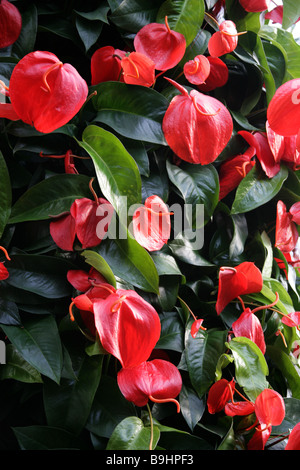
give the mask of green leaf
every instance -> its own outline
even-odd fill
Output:
[[[187,386],[183,383],[182,389],[180,393],[179,400],[180,404],[181,412],[190,429],[193,431],[195,427],[198,422],[202,417],[205,410],[205,400],[199,398],[198,396],[192,388]]]
[[[66,276],[69,269],[74,269],[73,265],[63,258],[56,258],[52,256],[36,255],[19,254],[11,256],[11,260],[9,263],[9,278],[6,280],[8,284],[17,288],[21,287],[23,289],[49,299],[58,299],[70,295],[73,289],[68,282]]]
[[[114,24],[120,28],[130,32],[136,33],[144,26],[149,23],[155,22],[156,17],[158,9],[161,3],[161,0],[151,0],[151,3],[147,0],[123,0],[117,8],[113,10],[113,12],[109,18]]]
[[[286,167],[282,166],[279,172],[271,179],[259,172],[255,166],[254,166],[238,186],[233,204],[231,210],[231,214],[236,214],[248,212],[255,209],[268,202],[279,192],[284,182],[288,176],[288,171]]]
[[[26,361],[33,367],[42,374],[59,383],[61,375],[62,363],[62,349],[57,326],[54,318],[50,314],[49,316],[39,317],[23,320],[23,327],[14,326],[0,325],[10,341],[22,357]]]
[[[23,222],[26,221],[43,220],[69,210],[71,205],[75,199],[84,197],[91,198],[91,193],[89,189],[89,182],[91,178],[83,175],[78,175],[62,174],[60,175],[52,176],[33,186],[26,191],[17,201],[12,208],[11,216],[9,220],[10,224]]]
[[[86,445],[82,443],[82,440],[78,439],[72,434],[56,427],[33,425],[32,426],[14,427],[12,429],[19,444],[21,450],[66,450],[70,449],[79,450],[87,450]]]
[[[38,23],[37,9],[35,4],[31,4],[26,10],[22,12],[22,28],[20,34],[18,38],[14,43],[12,47],[12,55],[15,55],[21,59],[25,55],[33,51],[35,46]]]
[[[95,394],[98,387],[101,375],[103,355],[91,356],[84,355],[76,358],[76,378],[72,380],[62,378],[59,385],[52,381],[46,380],[44,387],[44,405],[48,426],[57,427],[73,433],[75,435],[79,435],[85,424],[90,413]]]
[[[299,3],[294,1],[295,0],[283,0],[283,15],[282,26],[284,29],[288,29],[290,27],[297,21],[300,16],[300,5]]]
[[[11,186],[10,177],[6,164],[5,159],[0,151],[0,179],[1,183],[0,188],[0,240],[4,230],[9,218],[11,210],[12,194]]]
[[[171,29],[184,35],[186,40],[186,46],[189,46],[196,36],[203,23],[205,7],[203,0],[166,0],[160,7],[157,17],[157,22],[161,23],[164,22],[165,16],[167,16],[169,25]]]
[[[266,377],[269,373],[267,364],[264,356],[258,346],[249,339],[245,337],[235,337],[228,343],[226,343],[227,347],[232,350],[235,367],[235,376],[238,383],[244,390],[250,400],[254,401],[261,391],[268,387],[268,383]]]
[[[15,302],[10,301],[3,299],[0,298],[0,324],[15,325],[21,325],[21,321],[18,307]]]
[[[99,122],[107,125],[123,136],[133,139],[158,144],[167,145],[162,130],[162,121],[169,103],[167,99],[163,97],[161,93],[147,87],[135,85],[129,85],[119,82],[104,82],[93,88],[98,93],[93,99],[94,107],[98,111],[94,121]]]
[[[84,45],[86,52],[95,44],[99,37],[101,33],[103,25],[102,21],[96,20],[90,20],[82,16],[79,12],[75,12],[76,16],[75,21],[77,31]]]
[[[86,250],[81,253],[81,254],[85,259],[86,263],[90,264],[93,267],[100,273],[104,276],[108,283],[116,287],[116,280],[114,275],[110,267],[106,261],[99,254],[94,251],[90,250]]]
[[[150,427],[145,427],[141,419],[133,416],[126,418],[117,425],[111,436],[107,445],[106,450],[149,450],[149,445],[151,437],[151,432]],[[153,425],[153,444],[152,449],[155,449],[160,436],[160,432],[157,426]]]
[[[267,103],[269,103],[274,95],[276,90],[276,86],[275,81],[270,68],[262,40],[258,35],[257,37],[255,49],[255,53],[259,61],[263,73],[266,90]]]
[[[169,177],[172,182],[179,190],[184,200],[185,204],[191,205],[192,209],[192,214],[187,213],[188,220],[193,229],[203,227],[203,221],[201,216],[197,222],[197,215],[196,211],[197,205],[203,205],[204,213],[204,223],[207,223],[214,211],[219,199],[219,183],[218,174],[213,165],[205,165],[205,166],[183,163],[180,167],[172,164],[167,160],[167,169]]]
[[[299,375],[297,371],[288,354],[272,345],[268,345],[266,353],[274,363],[275,365],[285,378],[287,382],[293,398],[300,399],[300,386]]]
[[[116,238],[103,240],[97,249],[97,251],[106,261],[116,276],[145,291],[150,292],[158,293],[159,277],[154,262],[149,253],[132,238],[129,233],[128,233],[126,238],[120,239]]]
[[[1,365],[0,370],[0,380],[9,379],[13,379],[20,382],[27,383],[42,383],[43,381],[40,373],[26,361],[24,359],[20,353],[14,348],[12,344],[8,344],[6,347],[6,363]]]
[[[136,163],[118,138],[111,133],[95,125],[92,125],[85,128],[82,137],[83,141],[78,143],[89,153],[93,161],[99,185],[105,198],[111,203],[119,216],[124,218],[128,212],[128,208],[132,205],[141,203],[141,180],[138,168]]]
[[[194,339],[191,335],[190,330],[192,322],[190,322],[186,330],[185,348],[186,346],[185,354],[189,375],[193,386],[200,398],[202,397],[215,380],[215,373],[219,358],[225,351],[225,343],[227,336],[227,331],[221,331],[214,329],[210,329],[205,331],[199,330],[199,331]]]

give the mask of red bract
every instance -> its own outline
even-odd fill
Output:
[[[178,413],[180,409],[179,403],[175,399],[180,393],[182,386],[182,379],[179,371],[173,363],[160,359],[154,359],[154,360],[142,363],[134,367],[121,369],[118,373],[117,379],[120,390],[126,399],[141,407],[147,404],[149,399],[157,403],[173,402],[176,403]]]
[[[280,164],[276,162],[273,154],[270,148],[267,136],[267,134],[263,132],[254,132],[253,134],[247,131],[239,131],[238,134],[242,136],[247,142],[251,147],[255,148],[256,156],[260,163],[262,168],[266,175],[270,178],[274,177],[280,170]]]
[[[75,167],[74,162],[74,157],[71,150],[68,150],[65,154],[59,155],[44,155],[41,151],[40,153],[40,157],[44,158],[64,159],[65,173],[68,174],[78,174],[78,172]]]
[[[280,199],[277,204],[276,226],[275,239],[275,246],[283,252],[291,252],[295,247],[297,243],[299,235],[297,228],[293,220],[293,215],[287,211],[286,206]]]
[[[204,83],[197,86],[199,91],[207,92],[223,86],[227,83],[229,75],[228,67],[220,58],[208,56],[207,59],[210,64],[210,72]]]
[[[184,64],[183,71],[186,78],[191,84],[199,85],[205,82],[210,73],[210,63],[208,59],[203,55],[197,55],[194,59],[189,61]]]
[[[154,308],[133,290],[128,290],[118,289],[104,300],[95,300],[94,305],[95,323],[103,348],[120,360],[122,368],[132,367],[136,366],[148,359],[160,336],[161,329],[159,316]]]
[[[102,82],[111,81],[115,81],[119,80],[121,72],[121,58],[125,56],[125,52],[115,48],[111,46],[105,46],[96,50],[93,54],[91,58],[91,84],[94,85],[98,84]]]
[[[136,35],[134,39],[134,47],[136,51],[145,55],[151,59],[155,64],[155,69],[162,71],[164,71],[172,68],[178,64],[184,55],[186,47],[186,41],[183,34],[171,30],[168,24],[167,17],[165,17],[165,24],[155,23],[151,23],[144,26]]]
[[[271,0],[239,0],[239,2],[244,9],[248,12],[260,12],[268,10],[268,9],[271,4]]]
[[[210,388],[208,393],[207,404],[208,410],[210,414],[214,414],[220,412],[224,407],[228,401],[232,399],[235,388],[235,383],[233,378],[230,382],[228,380],[223,378],[214,383]]]
[[[1,104],[0,111],[0,117],[4,117],[15,120],[20,119],[24,122],[33,126],[40,132],[45,133],[50,133],[70,121],[80,109],[87,98],[88,90],[87,84],[78,73],[76,69],[70,64],[64,64],[53,54],[49,52],[35,51],[24,56],[14,68],[10,79],[9,94],[11,103],[7,103]]]
[[[244,262],[234,268],[230,267],[221,267],[219,274],[219,284],[218,295],[216,305],[216,310],[219,315],[228,304],[228,303],[241,295],[245,295],[262,291],[263,281],[261,271],[257,268],[253,262]]]
[[[276,163],[283,161],[287,164],[292,167],[292,169],[296,170],[300,164],[300,153],[297,149],[297,136],[295,135],[286,137],[278,134],[272,130],[267,120],[266,125],[266,129],[268,142]]]
[[[265,14],[265,19],[267,19],[272,21],[275,23],[283,24],[282,23],[283,19],[283,5],[279,5],[273,9]],[[295,22],[296,23],[300,20],[300,16]]]
[[[165,203],[158,196],[154,195],[146,198],[144,206],[139,207],[134,213],[132,222],[133,234],[138,243],[145,248],[150,251],[160,250],[170,237],[171,226],[170,213]]]
[[[83,249],[98,245],[104,237],[107,231],[113,212],[113,208],[109,202],[103,198],[99,198],[98,201],[93,201],[87,198],[75,199],[71,207],[69,212],[65,213],[58,217],[50,223],[50,233],[55,243],[62,249],[68,251],[72,251],[76,235]]]
[[[300,312],[292,312],[290,313],[282,316],[281,321],[288,326],[293,327],[298,327],[296,328],[300,329]]]
[[[277,426],[281,424],[285,416],[285,405],[282,396],[274,390],[270,389],[264,389],[258,396],[255,401],[255,413],[260,425],[249,442],[247,448],[250,450],[263,450],[266,443],[271,433],[272,426]]]
[[[121,65],[123,73],[123,78],[124,82],[128,84],[139,85],[147,87],[151,87],[155,81],[155,65],[153,61],[145,55],[141,53],[136,52],[132,52],[127,56],[123,57],[121,61]]]
[[[0,262],[0,282],[1,280],[5,280],[9,277],[9,273],[3,262]],[[4,253],[7,260],[9,261],[11,260],[8,254],[6,249],[4,247],[0,246],[0,251],[1,249]]]
[[[255,404],[249,401],[241,401],[239,402],[235,402],[227,403],[225,406],[224,410],[226,415],[228,416],[232,416],[232,417],[237,415],[240,416],[246,416],[252,414],[255,410]]]
[[[279,135],[288,136],[297,135],[299,131],[300,113],[300,78],[290,80],[279,87],[270,102],[267,111],[267,119],[271,128]]]
[[[85,292],[89,289],[95,284],[106,283],[106,279],[93,267],[88,272],[81,270],[69,270],[67,273],[67,278],[71,285],[78,291]]]
[[[223,199],[227,194],[237,187],[242,180],[255,165],[255,161],[252,160],[252,158],[255,154],[255,150],[253,147],[249,147],[243,155],[239,155],[225,161],[220,165],[219,178],[220,189],[219,194],[219,200]]]
[[[218,100],[192,89],[189,95],[185,88],[172,80],[168,79],[181,93],[173,98],[167,110],[163,119],[162,127],[164,135],[169,146],[178,157],[188,162],[205,165],[215,161],[227,144],[232,134],[233,126],[231,115],[225,106]]]
[[[14,43],[18,38],[20,34],[22,26],[22,19],[21,15],[19,11],[13,4],[6,0],[1,0],[0,3],[0,49],[4,48]]]
[[[285,445],[285,450],[300,450],[300,422],[295,425],[290,434],[288,440],[286,447]]]
[[[238,337],[240,336],[249,338],[252,341],[259,347],[263,354],[265,355],[266,347],[263,330],[260,322],[256,315],[249,309],[251,308],[246,308],[244,312],[240,316],[232,325],[232,330],[235,336]]]
[[[219,26],[219,30],[213,34],[209,40],[208,45],[208,49],[210,56],[215,57],[219,57],[228,53],[232,52],[237,47],[238,41],[238,35],[242,33],[237,32],[235,23],[229,20],[224,20]]]
[[[202,327],[203,319],[197,319],[192,323],[191,330],[191,335],[194,339],[195,338],[199,330],[200,329],[204,330],[206,329]]]

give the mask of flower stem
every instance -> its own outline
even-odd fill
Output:
[[[150,437],[149,450],[154,450],[152,449],[153,445],[153,422],[151,410],[149,405],[147,402],[147,407],[149,415],[150,423]]]

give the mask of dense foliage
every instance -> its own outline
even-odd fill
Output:
[[[32,449],[159,450],[244,450],[248,448],[285,449],[292,428],[299,450],[300,394],[299,361],[300,325],[299,228],[300,174],[299,141],[284,148],[275,159],[272,152],[272,129],[267,133],[268,107],[279,87],[300,77],[300,47],[291,30],[300,16],[300,6],[293,1],[283,0],[282,24],[267,18],[266,11],[246,11],[247,1],[181,0],[115,0],[57,1],[21,0],[12,2],[22,16],[21,31],[0,49],[0,76],[1,84],[0,123],[0,238],[1,252],[0,275],[0,345],[5,344],[6,361],[0,367],[0,450]],[[128,231],[134,215],[127,209],[144,205],[151,196],[158,196],[162,208],[182,207],[185,222],[181,231],[173,225],[178,215],[161,211],[170,218],[171,234],[158,230],[160,243],[148,246],[148,234]],[[219,55],[220,74],[193,84],[194,64],[184,65],[200,56],[198,67],[209,67],[208,61],[221,44],[208,42],[224,20],[232,21],[226,43],[229,49]],[[150,42],[137,35],[144,26],[154,23],[165,25],[166,17],[169,29],[180,34],[174,65],[163,30],[155,33]],[[107,45],[117,54],[117,78],[105,77],[105,65],[91,65],[93,54]],[[114,217],[108,228],[109,235],[94,239],[97,220],[94,211],[103,204],[114,207]],[[154,38],[160,38],[165,63],[153,67],[151,59],[130,54],[153,47]],[[275,104],[269,118],[277,118],[285,109]],[[298,129],[300,111],[286,119]],[[50,93],[57,105],[55,113],[47,108]],[[51,81],[55,73],[61,73],[60,83]],[[197,135],[188,134],[196,121]],[[28,81],[23,80],[24,69],[30,73]],[[40,50],[35,60],[27,55]],[[298,94],[293,110],[300,107]],[[49,71],[41,73],[45,62]]]

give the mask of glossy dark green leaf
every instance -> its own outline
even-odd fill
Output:
[[[100,256],[97,252],[90,250],[84,250],[81,255],[85,258],[86,263],[87,263],[93,267],[100,273],[104,276],[108,283],[116,287],[116,280],[114,275],[110,267],[104,259],[104,258]]]
[[[282,166],[279,172],[271,179],[259,173],[255,167],[250,171],[238,186],[233,204],[231,210],[231,214],[236,214],[248,212],[255,209],[268,202],[279,192],[284,182],[288,176],[288,171],[286,167]]]
[[[111,436],[107,445],[106,450],[149,450],[149,446],[151,437],[151,431],[149,426],[145,427],[141,419],[134,416],[126,418],[120,423],[116,427]],[[152,449],[156,449],[155,448],[160,436],[159,430],[157,426],[153,426],[153,442]]]
[[[185,163],[179,166],[174,165],[167,161],[167,169],[169,177],[172,182],[179,190],[183,197],[185,204],[191,206],[191,216],[187,210],[186,215],[192,228],[199,228],[203,226],[203,222],[206,223],[212,215],[219,199],[219,184],[218,173],[213,165],[206,165],[204,166]],[[202,217],[200,217],[200,209],[204,211],[204,222]],[[199,209],[199,214],[197,218],[197,204]]]
[[[172,313],[165,313],[160,316],[161,328],[161,333],[160,338],[156,344],[156,348],[161,349],[171,350],[175,351],[182,352],[184,348],[184,330],[183,325],[181,321],[176,313],[170,312]]]
[[[137,165],[135,161],[127,151],[119,139],[111,133],[95,125],[92,125],[85,128],[82,137],[83,141],[79,143],[89,154],[93,161],[99,185],[105,198],[111,203],[119,216],[127,213],[130,206],[141,203],[141,180]]]
[[[234,337],[227,345],[229,349],[231,349],[233,355],[235,367],[235,376],[238,383],[244,390],[250,400],[255,401],[256,397],[269,385],[266,379],[266,377],[269,373],[268,365],[264,356],[258,346],[249,339],[245,337]]]
[[[300,5],[292,0],[283,0],[283,15],[282,26],[284,29],[288,29],[290,27],[297,21],[300,16]]]
[[[166,15],[167,16],[169,25],[171,29],[184,35],[186,41],[186,45],[189,46],[196,36],[203,23],[205,7],[204,0],[166,0],[160,7],[157,17],[157,22],[163,22]]]
[[[0,370],[0,380],[9,379],[13,379],[19,382],[30,383],[42,383],[43,381],[40,373],[26,361],[24,359],[20,353],[14,348],[12,344],[8,344],[6,347],[6,363],[1,365]]]
[[[21,321],[18,307],[15,302],[3,299],[0,298],[0,324],[15,325],[21,325]]]
[[[180,404],[181,412],[191,431],[193,431],[195,427],[198,422],[202,417],[205,410],[205,400],[199,398],[199,397],[192,388],[183,384],[182,389],[180,393],[179,400]]]
[[[62,378],[59,385],[52,381],[46,379],[44,389],[44,407],[47,418],[48,426],[57,427],[73,433],[74,435],[78,435],[84,427],[90,413],[95,394],[99,384],[101,375],[103,355],[77,357],[76,371],[75,369],[76,377],[72,380]]]
[[[30,4],[22,13],[22,27],[20,35],[15,43],[13,44],[12,49],[13,55],[15,55],[21,59],[25,55],[33,51],[35,46],[38,23],[37,9],[35,4]]]
[[[294,364],[292,363],[288,354],[272,345],[267,345],[267,354],[281,372],[287,381],[289,388],[291,392],[291,396],[294,398],[300,399],[300,389],[299,374],[298,374]]]
[[[149,23],[156,21],[156,17],[158,9],[161,3],[161,0],[153,0],[150,2],[147,0],[123,0],[117,8],[113,10],[113,13],[109,17],[114,24],[120,28],[131,32],[136,33],[144,26]]]
[[[22,357],[26,361],[33,367],[43,375],[48,377],[57,383],[60,381],[62,366],[62,348],[57,326],[54,317],[49,315],[49,316],[31,318],[23,321],[23,327],[16,326],[0,325],[12,344]]]
[[[26,221],[43,220],[69,210],[71,205],[75,199],[84,197],[93,198],[89,188],[89,183],[91,178],[83,175],[77,175],[63,174],[50,177],[31,187],[17,200],[12,209],[9,223],[17,223]]]
[[[21,286],[25,290],[44,297],[48,299],[58,299],[70,295],[72,291],[72,287],[68,282],[66,276],[68,270],[74,267],[71,263],[61,258],[55,258],[51,256],[19,254],[11,257],[9,268],[10,275],[6,282],[12,286],[17,288]]]
[[[191,335],[190,330],[192,321],[190,322],[186,330],[185,341],[185,356],[192,385],[201,399],[210,386],[214,383],[216,368],[219,358],[225,351],[225,343],[228,332],[214,329],[204,331],[200,329],[194,339]]]
[[[12,196],[10,177],[6,163],[3,156],[0,151],[0,179],[1,183],[0,188],[0,239],[1,239],[4,229],[8,221],[10,214],[11,210]]]
[[[103,257],[110,267],[115,275],[139,288],[148,292],[158,293],[159,277],[154,263],[149,253],[142,247],[128,234],[127,238],[121,239],[105,239],[97,248],[97,252]]]
[[[162,121],[169,103],[161,94],[152,89],[136,85],[129,85],[119,82],[104,82],[93,88],[97,91],[97,96],[92,99],[95,107],[98,112],[95,121],[105,124],[117,132],[125,137],[152,143],[166,145],[165,139],[162,130]]]

